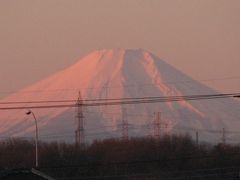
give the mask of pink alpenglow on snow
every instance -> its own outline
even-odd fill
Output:
[[[12,101],[33,101],[56,100],[73,100],[78,98],[78,92],[81,91],[82,99],[100,99],[123,98],[131,98],[161,96],[162,97],[173,96],[214,94],[219,93],[214,90],[194,80],[151,53],[141,49],[107,49],[93,52],[81,59],[75,64],[49,77],[21,90],[18,92],[2,99],[1,102]],[[87,107],[83,107],[85,133],[86,139],[90,140],[95,138],[114,137],[121,137],[121,124],[123,116],[123,109],[125,108],[127,112],[124,116],[128,119],[130,136],[144,136],[152,133],[154,118],[154,112],[161,112],[161,133],[184,133],[184,128],[190,134],[195,133],[194,130],[201,129],[200,136],[203,140],[208,140],[215,141],[221,138],[221,134],[213,133],[203,130],[220,130],[223,128],[230,131],[235,131],[240,129],[240,120],[239,102],[233,99],[214,99],[210,100],[168,102],[163,102],[148,104],[139,104],[107,106]],[[44,140],[61,140],[74,141],[74,132],[77,126],[76,119],[76,109],[67,107],[65,108],[33,109],[38,119],[40,137]],[[25,116],[25,110],[13,110],[9,111],[1,111],[0,116],[0,134],[5,137],[16,136],[33,136],[34,130],[34,123],[30,116]],[[231,133],[228,137],[232,138]],[[30,104],[24,104],[25,107]],[[2,107],[7,105],[0,105]]]

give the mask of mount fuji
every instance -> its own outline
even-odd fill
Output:
[[[107,49],[93,52],[79,60],[76,64],[52,75],[51,76],[2,99],[0,102],[11,102],[22,101],[26,102],[39,101],[70,100],[78,98],[78,92],[81,91],[82,99],[98,99],[152,97],[156,96],[160,97],[173,96],[197,95],[214,94],[218,92],[195,80],[168,64],[153,54],[142,49]],[[154,112],[161,112],[161,117],[160,121],[162,134],[187,132],[193,135],[198,129],[200,138],[203,140],[220,141],[221,137],[221,132],[224,127],[226,131],[227,138],[233,139],[237,135],[229,132],[237,132],[240,127],[240,104],[237,100],[231,98],[217,99],[190,101],[164,102],[145,104],[141,104],[87,107],[83,109],[85,134],[86,139],[90,139],[109,137],[121,137],[121,123],[123,118],[127,119],[129,126],[129,136],[141,136],[150,135],[153,131]],[[74,132],[77,126],[76,118],[76,108],[66,107],[64,108],[34,109],[33,111],[37,118],[39,129],[39,135],[42,140],[65,140],[70,141],[74,140]],[[5,111],[0,111],[0,137],[33,137],[35,130],[35,125],[32,117],[26,115],[26,110],[7,110]],[[0,107],[7,107],[11,105],[1,104]],[[27,103],[20,106],[29,106]]]

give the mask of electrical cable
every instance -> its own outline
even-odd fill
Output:
[[[137,104],[148,103],[169,102],[180,101],[201,100],[210,99],[229,98],[240,97],[240,93],[232,93],[230,94],[220,94],[200,95],[182,96],[178,96],[158,97],[151,97],[133,98],[129,98],[109,99],[104,99],[86,100],[82,100],[83,103],[81,104],[80,105],[83,106],[103,106],[110,105],[131,104]],[[79,106],[79,104],[73,103],[75,104],[63,104],[47,105],[43,105],[23,106],[3,107],[0,107],[0,110],[4,110],[23,109],[29,109],[50,108],[58,108],[75,107]],[[42,103],[42,101],[31,101],[29,102],[23,102],[26,103]],[[84,103],[90,101],[95,101],[97,102]],[[14,102],[1,102],[4,103],[11,103],[13,104]],[[48,104],[49,103],[53,102],[54,101],[49,101]],[[68,101],[74,101],[72,100],[65,100]],[[46,102],[48,101],[44,101],[44,103],[48,103]],[[17,104],[20,102],[15,102]],[[56,101],[54,102],[59,102],[60,101]]]

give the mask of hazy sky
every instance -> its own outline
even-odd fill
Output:
[[[196,79],[201,80],[216,79],[203,82],[223,92],[237,92],[240,88],[240,0],[37,0],[0,0],[0,97],[7,94],[3,92],[11,92],[30,84],[72,64],[91,51],[98,49],[119,47],[124,48],[143,48],[152,52],[169,63]]]

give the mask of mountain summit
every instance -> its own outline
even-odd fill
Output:
[[[156,96],[172,96],[193,95],[216,94],[216,91],[194,80],[151,53],[141,49],[107,49],[93,52],[79,60],[76,64],[30,86],[25,88],[14,94],[1,100],[2,102],[11,101],[22,101],[26,102],[52,100],[70,100],[78,98],[78,92],[81,91],[82,99],[101,99],[124,98],[134,98]],[[87,139],[93,139],[99,137],[107,137],[120,136],[122,119],[127,119],[129,126],[129,132],[130,136],[146,135],[151,134],[154,124],[153,112],[161,112],[160,124],[161,128],[161,133],[182,132],[195,133],[196,129],[203,132],[202,138],[211,137],[211,139],[216,140],[221,138],[221,133],[212,133],[224,129],[234,131],[240,129],[240,120],[239,102],[232,99],[218,99],[216,100],[185,101],[145,104],[124,105],[89,107],[83,109],[85,133]],[[74,140],[74,132],[76,128],[76,112],[75,108],[52,108],[50,109],[33,109],[39,124],[39,134],[42,139],[52,139]],[[24,110],[12,110],[10,111],[1,111],[0,118],[0,134],[5,137],[12,136],[29,136],[33,134],[35,126],[33,121],[30,116],[26,116]],[[26,106],[30,104],[23,104]]]

